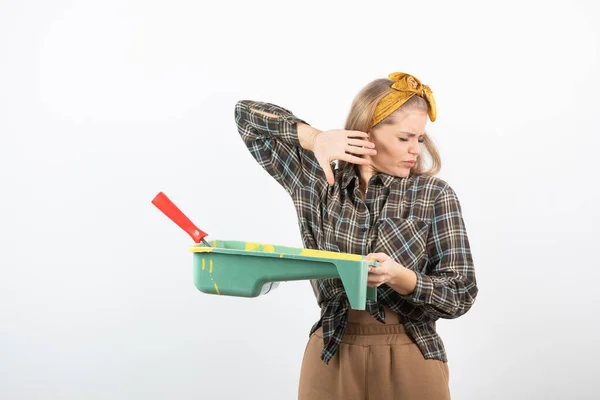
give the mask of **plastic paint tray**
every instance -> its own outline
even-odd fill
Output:
[[[340,278],[345,289],[350,305],[354,309],[365,310],[366,300],[376,300],[377,293],[375,288],[368,288],[367,283],[368,265],[378,266],[377,262],[358,255],[239,241],[214,240],[211,248],[201,243],[193,246],[189,249],[193,254],[194,282],[197,289],[202,293],[243,297],[256,297],[269,292],[278,282],[329,278]]]

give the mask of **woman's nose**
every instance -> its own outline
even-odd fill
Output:
[[[411,142],[411,144],[409,147],[409,153],[417,155],[420,155],[421,151],[421,143],[417,141],[413,141],[415,142]]]

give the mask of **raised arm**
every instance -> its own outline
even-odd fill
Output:
[[[235,119],[239,133],[251,154],[264,169],[290,194],[294,194],[295,190],[304,186],[313,180],[325,179],[321,168],[313,155],[313,145],[316,137],[320,131],[314,128],[282,107],[268,103],[246,100],[240,100],[235,107]]]
[[[334,177],[330,162],[340,160],[352,163],[365,165],[371,163],[362,155],[375,155],[374,145],[367,140],[368,136],[365,132],[336,129],[325,131],[318,130],[280,106],[268,103],[243,100],[236,104],[235,117],[239,133],[253,156],[265,170],[279,182],[289,194],[294,194],[295,190],[316,180],[334,185]]]

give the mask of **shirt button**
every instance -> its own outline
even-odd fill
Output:
[[[368,231],[368,227],[366,225],[362,225],[361,228],[360,228],[363,233]]]

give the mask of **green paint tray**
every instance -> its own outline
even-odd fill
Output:
[[[202,293],[242,297],[255,297],[269,293],[272,289],[276,288],[279,282],[331,278],[340,278],[345,289],[351,308],[364,311],[367,300],[376,300],[376,289],[367,287],[368,265],[378,266],[377,262],[369,260],[360,255],[322,251],[309,249],[238,241],[214,240],[210,245],[199,243],[189,248],[193,255],[194,281],[196,288]]]
[[[378,266],[377,262],[369,260],[360,255],[324,251],[239,241],[214,240],[211,245],[205,238],[207,233],[199,229],[163,192],[159,192],[152,201],[155,206],[187,233],[191,236],[196,244],[189,249],[193,254],[194,278],[195,285],[202,293],[242,297],[255,297],[269,293],[272,289],[277,287],[279,282],[331,278],[340,278],[345,289],[350,305],[354,309],[365,310],[367,300],[376,300],[376,289],[367,287],[368,265]]]

